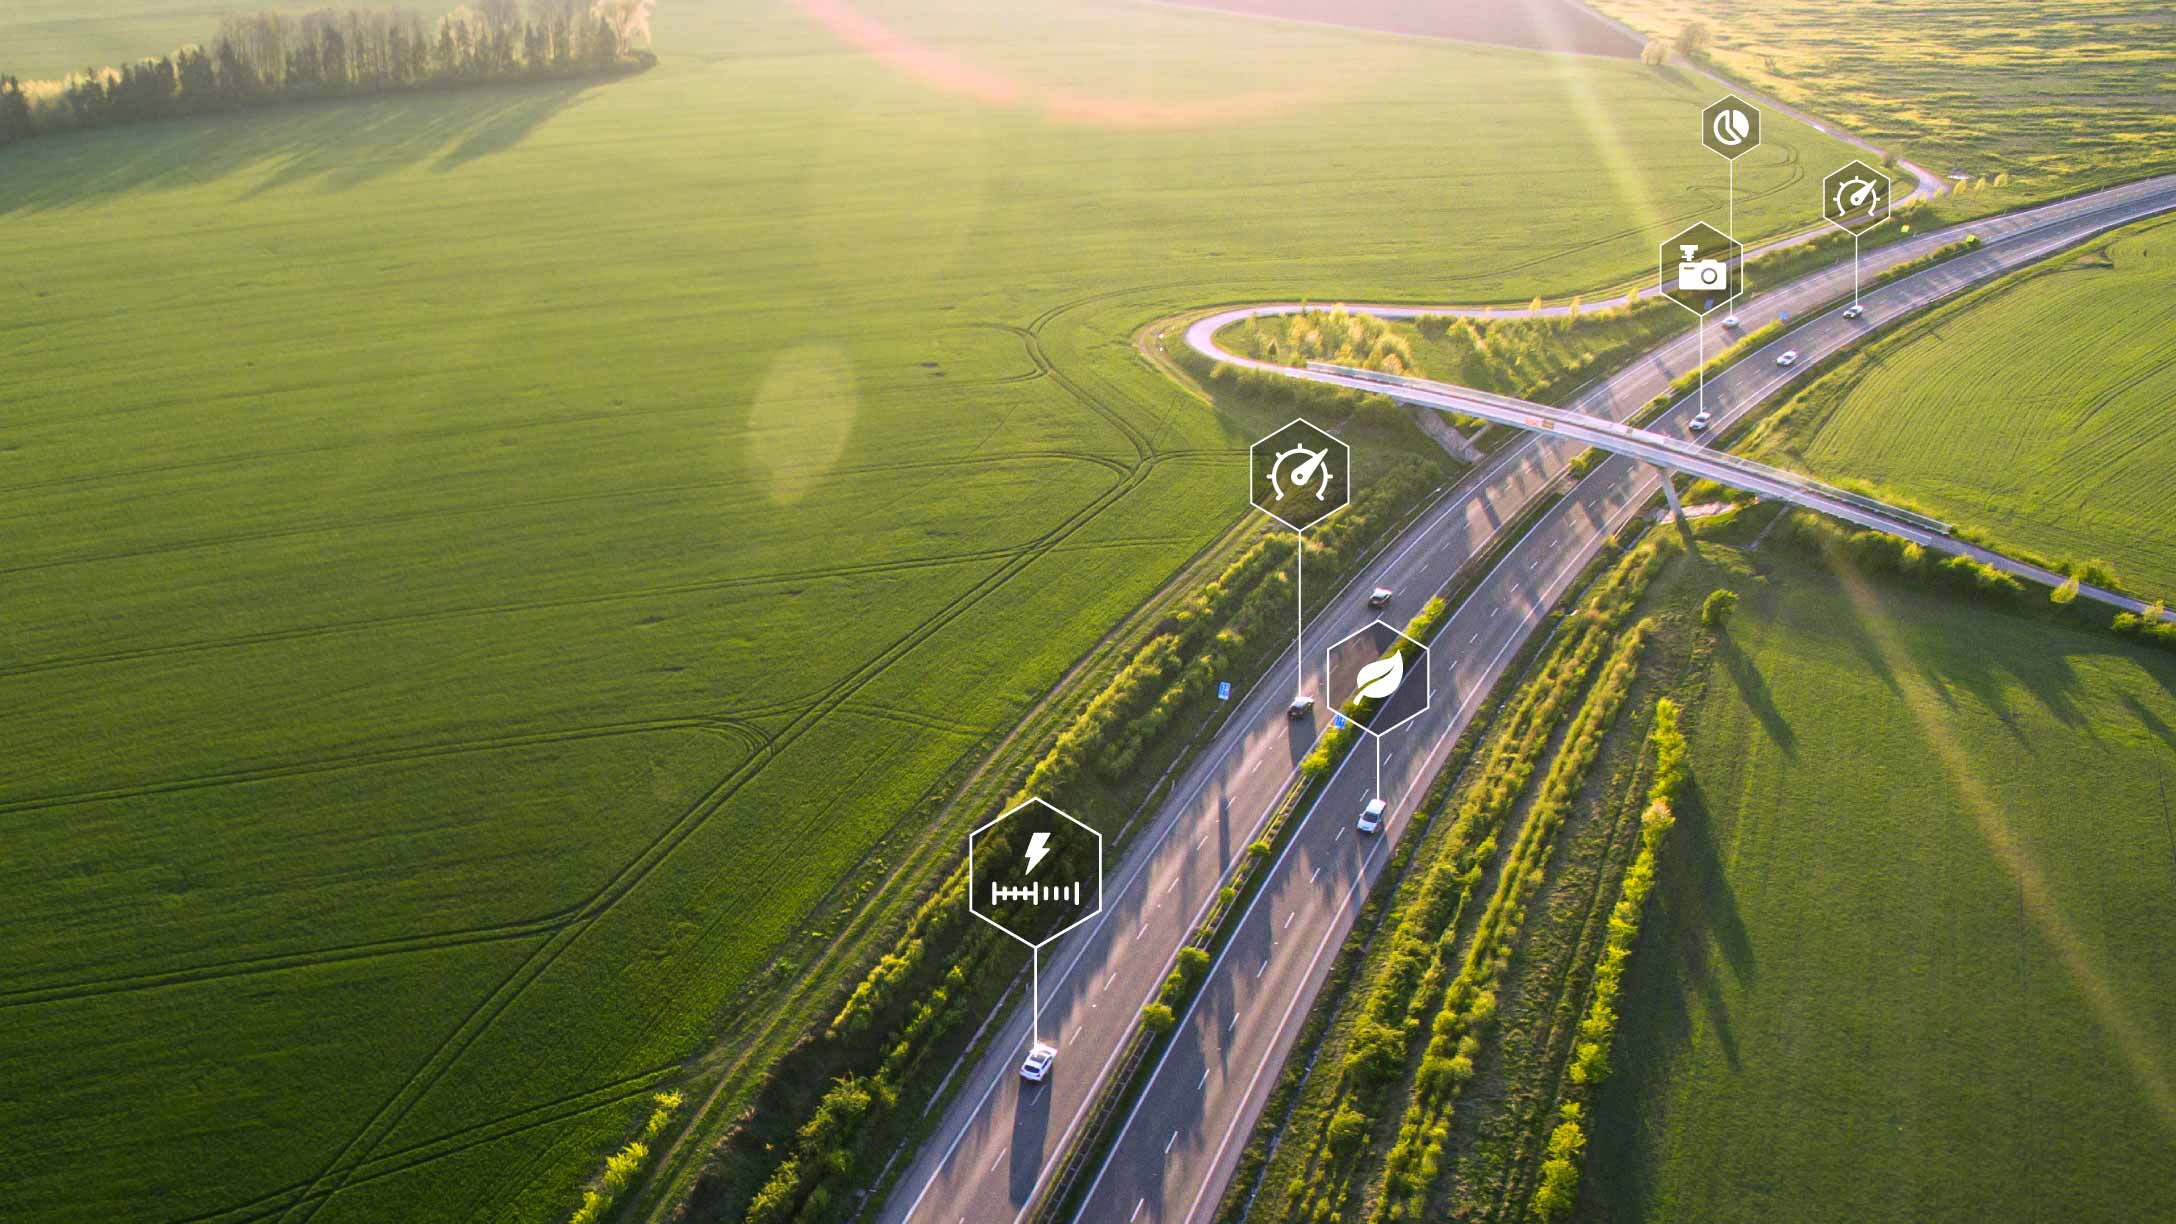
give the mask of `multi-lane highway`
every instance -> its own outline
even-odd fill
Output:
[[[1654,468],[1616,457],[1600,465],[1513,546],[1439,631],[1429,658],[1432,709],[1385,740],[1381,784],[1392,814],[1381,835],[1358,835],[1351,820],[1378,788],[1372,752],[1355,752],[1301,820],[1192,1005],[1094,1180],[1079,1218],[1092,1222],[1203,1220],[1223,1189],[1267,1091],[1367,887],[1405,827],[1411,803],[1489,689],[1608,534],[1622,526],[1660,487]],[[1007,1019],[879,1215],[885,1221],[991,1224],[1019,1219],[1080,1125],[1146,1001],[1322,727],[1284,718],[1294,662],[1289,652],[1238,708],[1108,877],[1104,915],[1058,942],[1043,969],[1043,1030],[1061,1050],[1050,1080],[1029,1086],[1016,1073],[1029,1038],[1025,1009]],[[1867,258],[1867,276],[1976,232],[1982,248],[1865,294],[1863,318],[1841,317],[1853,270],[1835,267],[1744,300],[1737,309],[1747,331],[1787,316],[1792,331],[1707,381],[1704,399],[1720,433],[1820,360],[1886,323],[2124,221],[2176,208],[2176,176],[2139,183],[1892,244]],[[1580,443],[1534,438],[1499,453],[1402,535],[1309,622],[1308,642],[1330,643],[1374,620],[1363,596],[1378,583],[1401,591],[1389,619],[1401,622],[1559,477]],[[1705,338],[1688,331],[1580,395],[1572,409],[1616,421],[1631,415],[1731,336],[1712,323]],[[1685,439],[1689,403],[1654,424],[1655,431]],[[1280,306],[1226,312],[1188,331],[1209,338],[1221,324]],[[1772,356],[1789,346],[1803,353],[1798,367],[1778,369]]]

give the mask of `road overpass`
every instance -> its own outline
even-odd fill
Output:
[[[1601,546],[1657,494],[1661,478],[1647,461],[1609,457],[1521,536],[1440,629],[1430,663],[1438,708],[1391,736],[1380,782],[1391,813],[1380,838],[1356,838],[1350,818],[1376,787],[1373,769],[1341,768],[1301,817],[1125,1120],[1077,1218],[1088,1222],[1202,1221],[1215,1204],[1335,952],[1410,816],[1410,807],[1484,697]],[[1016,1073],[1030,1036],[1025,1004],[996,1020],[988,1047],[960,1069],[959,1091],[874,1218],[882,1223],[1001,1224],[1023,1217],[1082,1123],[1174,957],[1324,725],[1284,718],[1294,660],[1289,651],[1244,693],[1110,872],[1104,916],[1059,943],[1043,967],[1044,1025],[1062,1052],[1050,1081],[1028,1086]],[[1871,330],[2126,222],[2176,208],[2176,177],[2164,177],[1902,240],[1866,253],[1868,277],[1976,232],[1981,248],[1864,293],[1865,317],[1841,318],[1853,274],[1848,263],[1760,291],[1737,306],[1749,331],[1790,315],[1791,332],[1709,378],[1705,396],[1719,433],[1759,409],[1821,357],[1860,341]],[[1333,641],[1375,619],[1365,597],[1374,584],[1400,588],[1400,617],[1446,583],[1561,480],[1571,457],[1590,443],[1540,429],[1489,457],[1309,617],[1309,641]],[[1580,393],[1571,408],[1589,421],[1628,419],[1697,365],[1702,339],[1690,328]],[[1302,309],[1297,303],[1232,307],[1189,328],[1219,361],[1212,337],[1230,321]],[[1687,405],[1675,404],[1645,432],[1689,440]],[[1459,312],[1456,307],[1403,305],[1369,309],[1398,317]],[[1806,354],[1800,365],[1780,370],[1772,359],[1786,345]],[[1733,337],[1706,322],[1708,351],[1721,351]],[[1944,548],[1987,560],[1993,556],[1943,535]]]

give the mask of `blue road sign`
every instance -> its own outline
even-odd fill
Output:
[[[1333,729],[1343,730],[1347,724],[1346,718],[1341,714],[1333,715]]]
[[[1228,682],[1220,682],[1218,686],[1217,696],[1219,701],[1228,701],[1231,693],[1231,684]]]

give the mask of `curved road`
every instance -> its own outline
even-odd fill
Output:
[[[1364,747],[1350,756],[1297,826],[1133,1107],[1077,1218],[1091,1222],[1201,1221],[1212,1211],[1332,956],[1421,791],[1479,702],[1609,534],[1621,527],[1660,489],[1655,469],[1615,457],[1598,466],[1516,543],[1439,631],[1429,658],[1433,707],[1384,741],[1379,789],[1391,802],[1390,820],[1379,837],[1356,835],[1351,818],[1379,788],[1373,757]],[[1054,944],[1043,970],[1043,1025],[1062,1053],[1048,1082],[1029,1086],[1015,1072],[1029,1039],[1024,1006],[998,1022],[997,1035],[876,1218],[942,1224],[1002,1224],[1022,1217],[1085,1116],[1143,1006],[1153,998],[1171,961],[1324,726],[1284,718],[1294,660],[1288,650],[1191,766],[1121,862],[1110,865],[1104,915]],[[1835,267],[1744,299],[1737,310],[1749,332],[1786,315],[1799,321],[1788,334],[1708,379],[1705,395],[1719,434],[1821,360],[1884,324],[2119,224],[2176,208],[2175,175],[1896,242],[1866,257],[1868,276],[1976,232],[1982,248],[1864,294],[1865,317],[1842,319],[1853,270]],[[1486,460],[1313,617],[1307,640],[1333,642],[1375,620],[1363,597],[1377,583],[1402,592],[1388,619],[1403,620],[1559,478],[1580,444],[1531,437]],[[1696,364],[1701,338],[1688,330],[1580,395],[1571,409],[1617,422],[1629,417]],[[1189,330],[1209,344],[1221,324],[1294,306],[1229,310]],[[1650,427],[1683,438],[1691,404],[1683,404]],[[1790,346],[1804,355],[1795,369],[1776,369],[1771,355]],[[1712,323],[1706,339],[1718,353],[1732,338]],[[1393,307],[1382,313],[1442,313],[1437,308]]]

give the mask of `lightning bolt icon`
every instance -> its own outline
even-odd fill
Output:
[[[1050,834],[1047,832],[1034,832],[1025,853],[1026,863],[1025,874],[1032,875],[1042,859],[1050,853],[1047,844]]]

